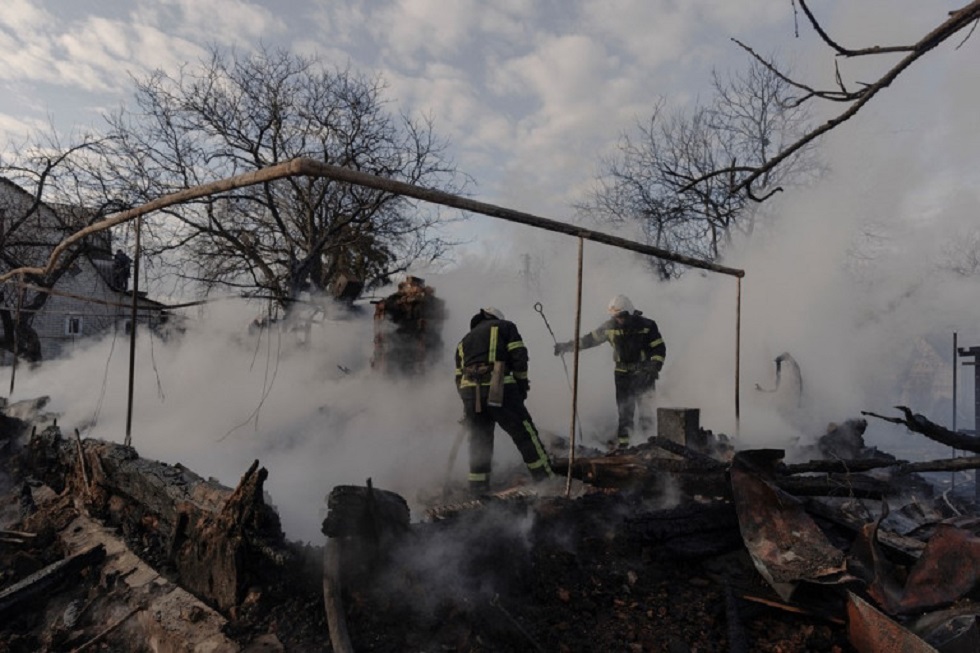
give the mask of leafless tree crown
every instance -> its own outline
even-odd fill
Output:
[[[113,149],[103,163],[106,185],[132,207],[182,189],[304,157],[417,184],[456,191],[458,175],[428,119],[417,120],[393,113],[384,97],[384,83],[345,69],[328,69],[316,59],[266,49],[250,56],[213,50],[206,62],[186,66],[174,75],[158,72],[136,81],[136,109],[120,111],[109,118]],[[371,288],[419,260],[443,256],[449,243],[432,231],[444,218],[437,211],[396,195],[324,179],[289,177],[171,207],[145,223],[146,253],[151,262],[171,266],[181,278],[203,284],[205,288],[223,287],[247,296],[272,296],[284,308],[302,292],[326,289],[341,275],[361,279]]]

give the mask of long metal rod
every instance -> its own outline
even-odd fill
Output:
[[[957,370],[958,362],[958,333],[953,331],[953,347],[952,370],[953,374],[952,397],[952,432],[957,433],[957,382],[958,374]],[[951,488],[955,488],[956,475],[955,472],[951,472],[950,481]],[[956,448],[951,448],[951,458],[956,458]]]
[[[570,428],[570,443],[565,492],[566,497],[570,496],[572,473],[575,460],[576,437],[575,436],[577,416],[579,365],[579,358],[580,350],[579,345],[582,305],[583,267],[583,259],[584,241],[583,237],[579,237],[577,275],[576,316],[575,315],[572,399],[572,416]]]
[[[736,315],[735,344],[735,416],[736,422],[735,429],[737,437],[739,433],[740,419],[740,341],[741,319],[741,299],[742,279],[738,276],[737,281]]]
[[[974,429],[973,434],[976,438],[980,433],[980,347],[974,347],[970,349],[970,353],[973,357],[974,373]],[[975,491],[974,495],[975,501],[980,502],[980,468],[974,473]]]
[[[133,264],[132,305],[130,323],[130,346],[128,392],[127,415],[125,437],[125,446],[131,446],[132,439],[131,437],[134,396],[134,386],[138,301],[138,294],[141,248],[141,220],[137,219],[135,226],[135,254]]]
[[[16,313],[12,339],[13,341],[13,359],[11,369],[11,374],[9,396],[12,397],[15,386],[15,378],[17,369],[19,344],[18,335],[20,328],[21,315],[24,293],[23,275],[20,275],[18,284]]]
[[[958,375],[957,371],[958,361],[958,333],[954,331],[953,334],[953,374],[952,397],[952,430],[955,434],[957,430],[957,381]]]

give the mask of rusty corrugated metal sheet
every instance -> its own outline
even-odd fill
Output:
[[[859,653],[938,653],[938,650],[876,609],[869,603],[848,591],[847,611],[848,615],[848,633],[849,641]]]
[[[836,583],[852,578],[846,574],[845,556],[843,552],[832,544],[808,514],[799,500],[766,481],[761,474],[740,464],[737,455],[731,470],[733,493],[742,537],[756,567],[762,575],[784,600],[789,600],[799,580],[820,583]]]
[[[951,604],[969,593],[980,585],[980,537],[950,524],[940,524],[928,541],[925,550],[910,571],[898,609],[900,614],[910,614]]]

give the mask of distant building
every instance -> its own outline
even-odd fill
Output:
[[[118,328],[123,333],[129,333],[132,312],[131,265],[128,254],[119,250],[113,255],[110,232],[104,231],[86,237],[79,255],[56,281],[46,302],[37,310],[22,305],[20,317],[32,327],[38,342],[23,343],[22,353],[31,346],[43,361],[69,353],[81,340]],[[34,197],[12,181],[0,178],[0,274],[21,266],[41,266],[45,264],[54,246],[67,236],[86,226],[92,213],[82,208],[35,203]],[[19,288],[16,282],[0,285],[0,316],[4,325],[0,336],[8,344],[12,334],[6,332],[17,316]],[[169,320],[165,305],[147,298],[143,291],[137,294],[138,322],[157,327]],[[8,345],[0,353],[0,363],[9,364],[13,359]],[[29,288],[24,296],[36,297],[38,291]]]
[[[951,356],[944,356],[940,352],[952,351],[952,345],[947,345],[941,351],[932,338],[920,337],[913,342],[908,361],[900,379],[900,391],[899,402],[938,421],[946,421],[948,412],[952,399],[952,367]]]

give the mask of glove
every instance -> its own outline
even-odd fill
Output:
[[[653,386],[659,377],[659,372],[662,367],[661,363],[654,361],[638,370],[637,377],[638,380],[642,386]]]
[[[517,379],[517,384],[518,388],[521,392],[524,398],[526,398],[528,394],[530,385],[529,379]]]
[[[565,342],[563,343],[556,343],[554,347],[554,355],[558,356],[566,352],[572,351],[574,347],[572,342]]]

